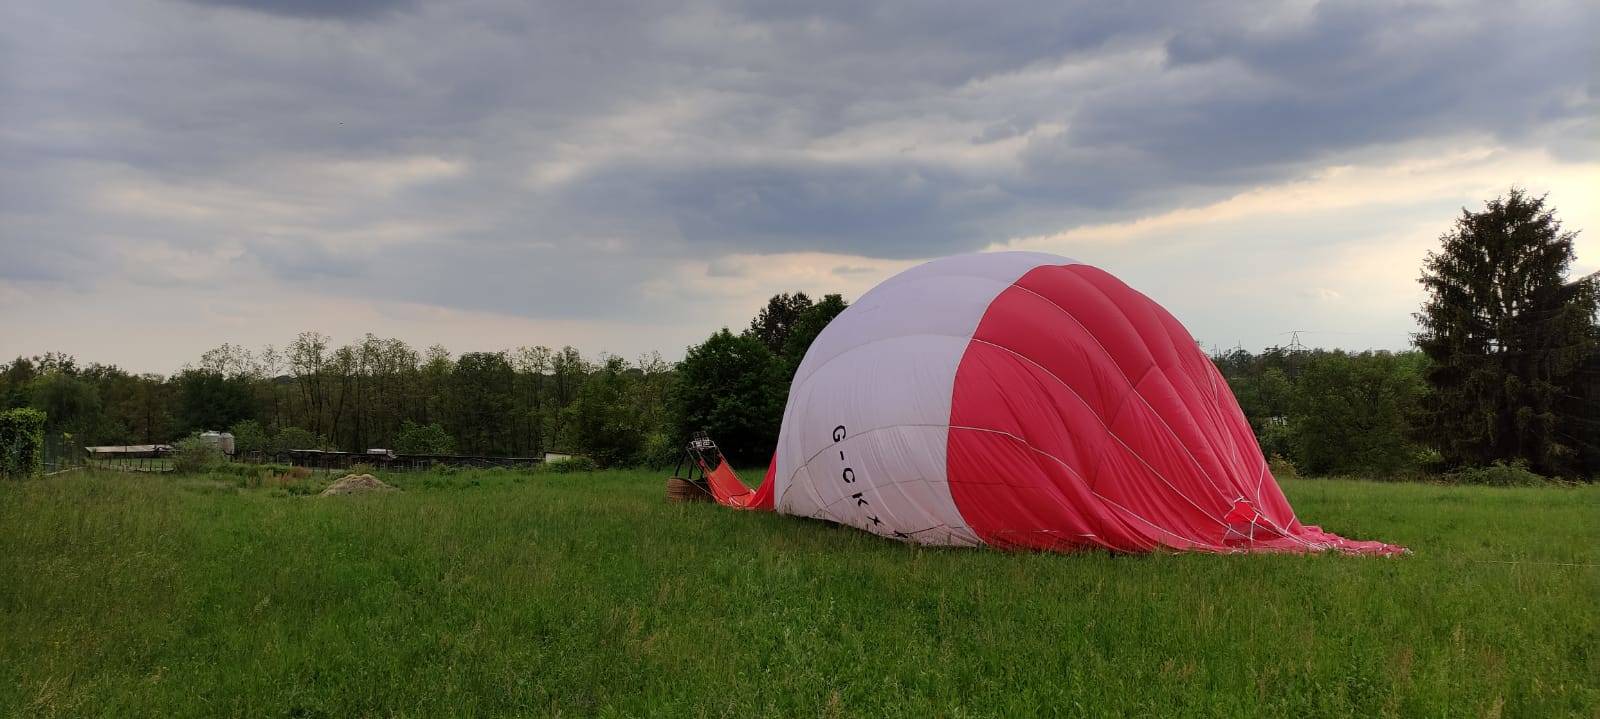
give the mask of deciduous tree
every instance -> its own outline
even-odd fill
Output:
[[[775,446],[788,384],[782,365],[761,341],[748,334],[735,335],[724,328],[699,345],[689,348],[678,372],[678,380],[672,394],[672,402],[679,438],[686,438],[696,430],[707,430],[732,460],[756,464],[765,463]]]
[[[779,356],[783,354],[791,333],[814,303],[804,292],[797,292],[793,294],[783,293],[772,296],[752,320],[746,333],[763,343],[772,355]]]

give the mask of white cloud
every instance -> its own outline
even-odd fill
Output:
[[[1304,341],[1331,345],[1402,348],[1415,328],[1410,315],[1423,301],[1417,279],[1421,262],[1463,207],[1474,209],[1514,184],[1547,197],[1569,228],[1600,227],[1600,163],[1562,162],[1542,152],[1470,145],[1441,155],[1416,151],[1438,149],[1430,146],[1370,154],[1399,157],[1390,163],[1332,165],[1301,180],[1254,188],[1215,203],[1169,211],[1131,221],[1086,226],[994,244],[990,249],[1030,249],[1067,255],[1105,267],[1164,303],[1202,339],[1227,345],[1265,346],[1292,329],[1314,330]],[[1591,233],[1578,235],[1576,275],[1600,268],[1600,238]]]

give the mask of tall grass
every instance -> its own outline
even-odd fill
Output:
[[[1397,560],[1328,556],[1054,555],[920,549],[813,521],[662,501],[661,477],[651,473],[537,474],[485,471],[383,477],[405,492],[324,500],[222,478],[81,474],[0,485],[0,716],[918,716],[1592,716],[1600,707],[1600,488],[1469,488],[1315,480],[1285,483],[1301,516],[1344,534],[1406,544],[1415,554]]]

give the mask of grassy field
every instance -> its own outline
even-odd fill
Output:
[[[1600,716],[1600,488],[1487,489],[1309,479],[1285,483],[1300,515],[1341,533],[1408,544],[1415,554],[1391,560],[1332,556],[1044,555],[913,548],[819,523],[703,505],[667,505],[658,473],[538,474],[486,472],[388,477],[403,493],[329,499],[298,496],[305,487],[239,488],[231,479],[74,473],[36,481],[0,483],[0,716],[913,716]]]

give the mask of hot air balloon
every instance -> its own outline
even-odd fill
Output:
[[[1389,555],[1405,550],[1385,543],[1348,540],[1299,521],[1274,478],[1228,385],[1195,340],[1169,312],[1102,269],[1062,257],[1029,251],[956,255],[915,266],[877,285],[832,321],[815,340],[794,375],[773,460],[762,485],[753,492],[742,485],[723,461],[704,467],[713,494],[724,504],[826,520],[906,542],[1038,550],[1337,551]]]

